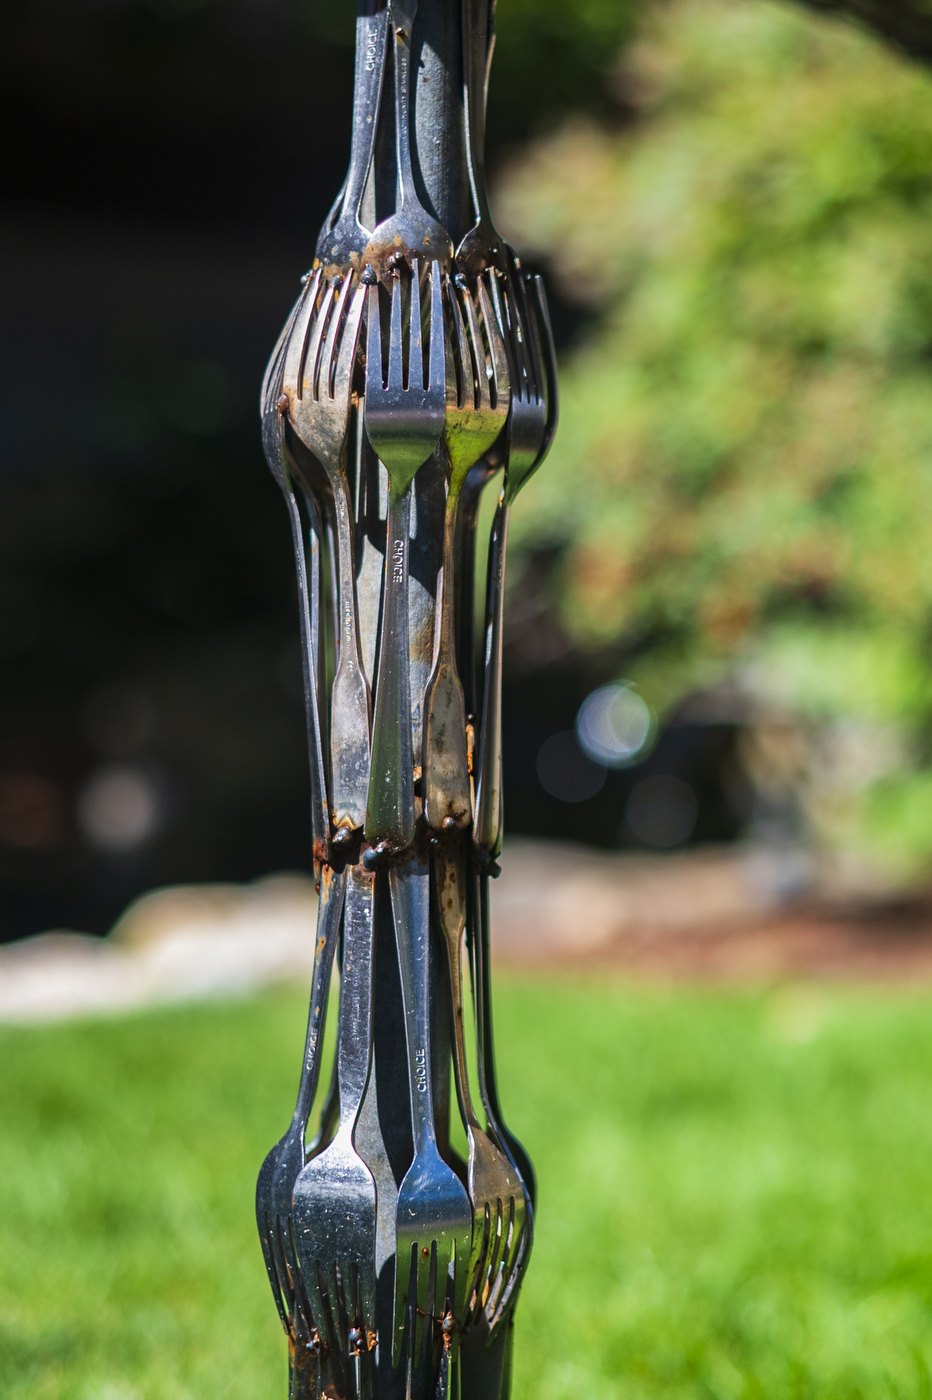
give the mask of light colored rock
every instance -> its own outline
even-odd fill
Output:
[[[560,951],[581,953],[603,948],[633,932],[662,936],[687,930],[719,932],[752,921],[775,908],[779,900],[776,884],[761,879],[756,857],[738,847],[701,848],[668,855],[617,853],[567,844],[511,838],[502,857],[502,874],[492,887],[492,955],[504,961],[552,960]]]
[[[245,886],[199,886],[152,891],[131,904],[106,940],[74,933],[48,933],[0,947],[0,1021],[35,1021],[111,1012],[158,1002],[240,993],[266,983],[309,976],[313,955],[317,900],[312,881],[302,876],[276,876]]]
[[[0,1021],[37,1021],[114,1012],[159,1002],[242,993],[261,985],[290,979],[309,980],[314,950],[317,899],[311,879],[300,875],[276,875],[248,885],[185,886],[152,891],[132,903],[105,940],[67,932],[48,933],[0,948]],[[776,907],[780,885],[755,857],[736,847],[700,849],[669,855],[614,853],[557,843],[510,838],[503,856],[501,877],[492,884],[492,954],[500,962],[555,962],[605,950],[629,936],[659,941],[689,932],[699,937],[745,927]]]

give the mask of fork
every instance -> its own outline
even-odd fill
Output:
[[[327,272],[344,271],[357,263],[370,234],[361,224],[359,214],[373,155],[383,81],[388,23],[388,11],[384,9],[374,14],[360,14],[356,21],[356,56],[350,160],[347,180],[318,238],[316,256]]]
[[[369,842],[400,850],[410,845],[414,835],[413,757],[407,604],[411,489],[416,473],[436,448],[444,427],[445,389],[445,359],[441,272],[437,261],[430,264],[428,366],[424,366],[419,261],[413,258],[406,325],[403,329],[401,271],[396,267],[392,281],[387,378],[383,364],[381,311],[378,284],[369,284],[368,299],[365,422],[371,445],[389,474],[389,502],[382,616],[365,835]],[[368,268],[362,278],[376,278]]]
[[[398,1366],[404,1336],[407,1331],[409,1363],[416,1365],[434,1322],[460,1327],[465,1310],[473,1221],[469,1195],[455,1172],[443,1161],[438,1151],[433,1105],[430,1009],[430,877],[428,860],[418,857],[388,869],[401,979],[414,1151],[414,1156],[399,1189],[396,1216],[393,1364]]]
[[[313,299],[305,303],[294,324],[285,359],[282,385],[295,431],[323,469],[333,494],[336,529],[337,596],[339,627],[338,661],[332,688],[330,749],[331,759],[331,802],[335,844],[347,839],[364,824],[369,772],[370,693],[361,658],[355,587],[354,518],[345,462],[346,445],[351,417],[351,399],[360,327],[366,292],[352,275],[323,284],[319,307]]]
[[[473,1104],[466,1061],[461,945],[466,924],[466,856],[462,845],[438,841],[434,862],[439,923],[446,945],[452,997],[455,1086],[468,1140],[468,1182],[474,1217],[470,1275],[469,1315],[475,1318],[501,1290],[502,1281],[509,1279],[524,1238],[528,1215],[526,1195],[520,1175],[492,1137],[482,1127]]]
[[[510,1272],[501,1271],[486,1302],[486,1315],[489,1326],[494,1330],[514,1298],[527,1264],[533,1239],[533,1225],[536,1200],[536,1176],[527,1151],[505,1124],[498,1092],[494,1056],[489,958],[489,874],[475,859],[470,861],[467,937],[470,958],[475,1010],[478,1083],[480,1098],[486,1114],[489,1134],[504,1152],[518,1174],[525,1194],[526,1220],[524,1235],[512,1260]]]
[[[297,574],[302,663],[311,788],[311,831],[315,870],[319,874],[322,863],[329,860],[329,816],[318,683],[318,608],[322,530],[319,516],[312,498],[308,500],[311,517],[311,557],[309,569],[304,538],[304,528],[292,481],[292,470],[287,448],[285,413],[289,404],[282,392],[284,364],[296,320],[316,299],[319,283],[319,274],[309,274],[305,281],[304,289],[285,324],[269,362],[263,381],[261,407],[263,449],[270,469],[284,496],[289,517]]]
[[[343,925],[339,1034],[337,1053],[340,1113],[338,1130],[330,1144],[304,1166],[294,1183],[292,1214],[295,1245],[312,1312],[327,1325],[327,1346],[361,1362],[375,1346],[375,1264],[376,1188],[372,1174],[356,1150],[352,1139],[370,1074],[372,1047],[372,997],[375,876],[356,864],[348,869]]]
[[[485,282],[496,274],[490,273],[478,279],[475,301],[464,279],[448,286],[451,333],[447,342],[447,377],[444,440],[450,465],[445,515],[442,568],[434,663],[425,696],[424,745],[422,758],[424,811],[428,825],[437,830],[467,826],[472,816],[466,733],[466,707],[456,661],[454,551],[459,498],[470,469],[500,434],[509,412],[510,384],[503,338]]]
[[[275,1302],[297,1366],[301,1363],[300,1346],[319,1349],[319,1328],[304,1293],[291,1243],[291,1209],[293,1185],[304,1165],[306,1127],[319,1079],[321,1042],[335,949],[337,944],[346,883],[345,874],[337,874],[330,866],[322,867],[317,934],[305,1047],[296,1103],[290,1127],[265,1158],[258,1177],[256,1193],[256,1214],[263,1254]]]
[[[501,762],[501,701],[504,582],[508,523],[511,506],[516,496],[547,455],[555,432],[558,413],[555,355],[543,284],[538,276],[532,282],[534,298],[533,317],[528,312],[523,280],[520,284],[522,321],[529,331],[528,337],[515,339],[520,359],[512,386],[511,411],[508,424],[504,484],[493,525],[490,550],[484,685],[474,836],[480,856],[493,859],[501,852],[503,824]]]

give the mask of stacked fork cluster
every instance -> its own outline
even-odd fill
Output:
[[[290,1400],[403,1400],[442,1396],[495,1400],[508,1394],[514,1310],[531,1247],[535,1186],[530,1160],[502,1120],[494,1069],[490,1010],[488,888],[502,844],[501,711],[502,608],[508,515],[514,497],[547,453],[557,423],[554,352],[543,290],[497,233],[487,208],[482,158],[493,0],[363,0],[358,20],[352,148],[348,177],[318,239],[315,259],[269,363],[262,393],[262,443],[289,512],[297,571],[311,779],[311,828],[320,899],[307,1035],[294,1116],[259,1172],[256,1216],[272,1291],[290,1346]],[[485,628],[476,625],[475,561],[481,495],[491,482],[499,500],[490,532]],[[322,1077],[325,1025],[335,1030],[332,1074]],[[451,1113],[460,1115],[463,1132],[451,1135]]]

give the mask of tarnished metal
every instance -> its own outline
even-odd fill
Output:
[[[501,684],[505,548],[511,503],[548,452],[556,424],[556,374],[543,287],[526,273],[491,221],[483,172],[485,90],[493,39],[491,0],[360,0],[351,169],[317,242],[315,263],[273,353],[262,389],[263,445],[288,509],[296,560],[312,787],[311,840],[321,899],[305,1054],[292,1125],[264,1162],[257,1187],[257,1217],[267,1272],[290,1349],[290,1400],[507,1400],[515,1306],[530,1253],[536,1190],[530,1159],[502,1119],[494,1068],[489,973],[488,883],[502,845]],[[482,490],[503,467],[504,484],[492,531],[483,656],[477,665],[475,635],[475,546]],[[329,999],[338,1018],[336,1061],[313,1142],[306,1142],[319,1085],[321,1042]],[[449,1113],[462,1117],[469,1157],[463,1162],[450,1143]],[[333,966],[339,965],[340,1005],[329,994]]]
[[[411,488],[417,471],[433,453],[444,427],[445,361],[441,275],[438,262],[430,262],[427,287],[429,339],[426,355],[422,343],[422,316],[419,260],[414,256],[410,273],[405,279],[396,267],[392,281],[387,373],[383,367],[381,306],[378,284],[369,287],[365,420],[368,437],[389,475],[388,529],[383,588],[382,636],[379,654],[372,760],[366,826],[367,840],[401,850],[410,845],[415,831],[407,595],[409,567]],[[401,303],[406,292],[407,314],[403,316]]]
[[[307,297],[291,329],[285,359],[282,388],[295,432],[324,470],[333,497],[336,537],[338,656],[332,691],[330,735],[331,781],[331,810],[336,842],[345,840],[364,824],[369,775],[370,693],[361,661],[355,590],[354,522],[345,458],[351,419],[351,395],[365,290],[352,274],[323,285],[319,296]]]

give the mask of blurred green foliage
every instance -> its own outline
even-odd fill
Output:
[[[875,847],[880,826],[891,859],[915,863],[932,856],[932,781],[925,771],[932,704],[928,662],[932,617],[932,76],[848,24],[770,1],[676,0],[647,9],[615,69],[614,85],[637,114],[625,127],[578,116],[536,143],[506,170],[496,204],[504,228],[522,250],[545,261],[562,289],[594,310],[596,325],[563,365],[561,428],[549,462],[523,495],[513,526],[516,549],[556,548],[554,587],[565,628],[584,646],[609,648],[660,709],[726,675],[754,675],[771,698],[822,722],[859,718],[901,727],[901,762],[865,782],[844,827],[824,832],[827,841]]]
[[[538,1164],[541,1206],[535,1249],[518,1312],[514,1400],[660,1400],[925,1400],[932,1366],[932,1206],[927,1165],[932,1155],[932,1021],[929,994],[787,987],[767,993],[627,990],[610,981],[503,975],[496,984],[497,1036],[509,1117]],[[252,1184],[265,1153],[289,1121],[303,1036],[306,998],[292,990],[234,1004],[175,1008],[104,1022],[0,1031],[0,1390],[5,1400],[271,1400],[285,1393],[286,1349],[266,1282],[253,1217]]]
[[[589,0],[569,7],[566,0],[498,0],[495,13],[496,40],[489,93],[488,125],[491,147],[525,140],[529,134],[551,125],[569,113],[587,112],[610,115],[617,107],[610,81],[620,48],[628,41],[634,22],[644,5],[644,0]]]

